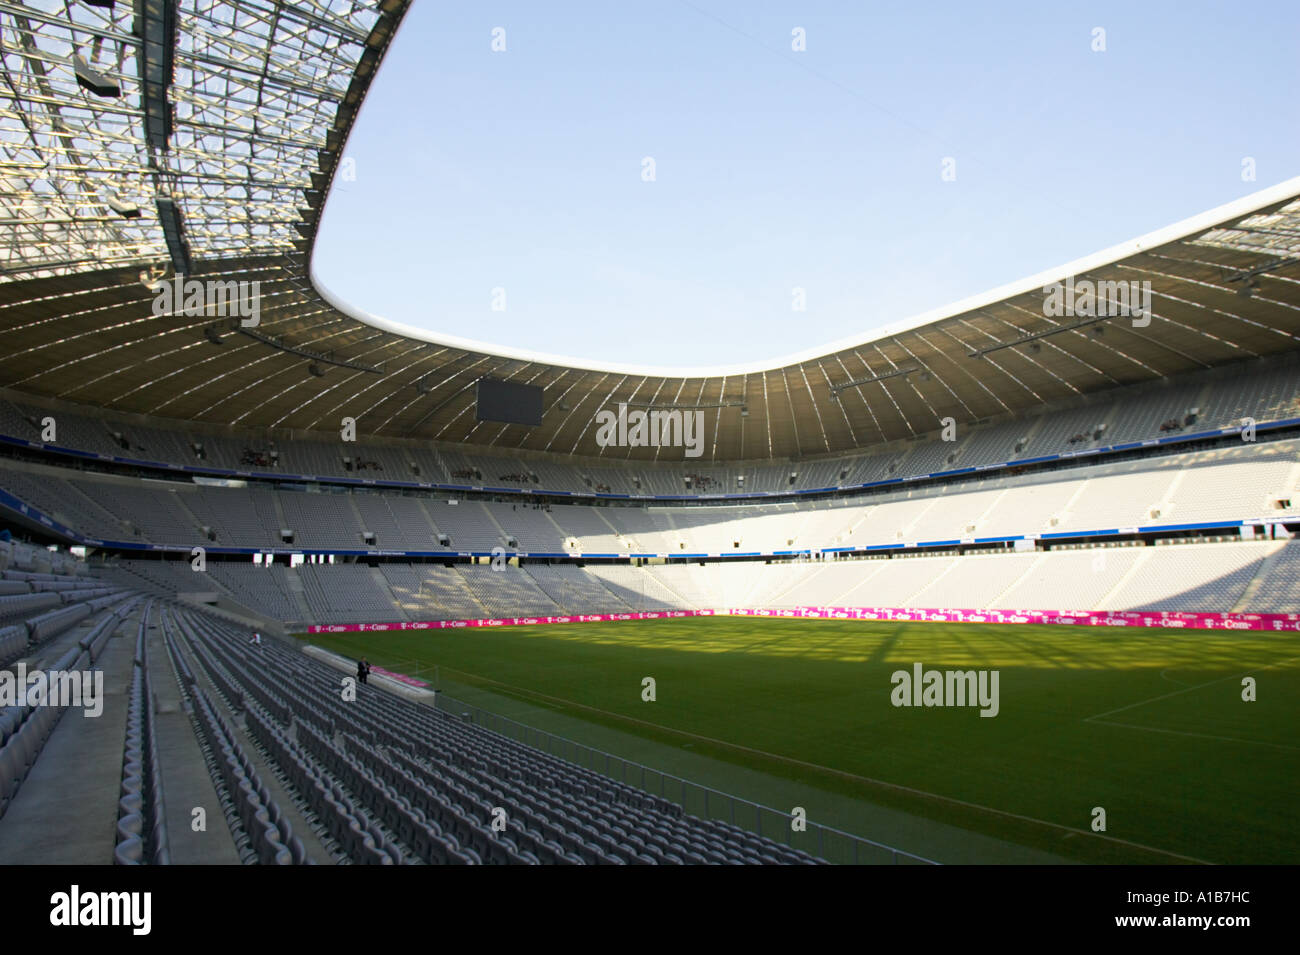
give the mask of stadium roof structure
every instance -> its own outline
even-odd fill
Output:
[[[776,460],[856,451],[935,430],[946,416],[961,424],[1033,411],[1124,385],[1296,350],[1300,340],[1300,177],[1119,246],[854,339],[765,363],[711,368],[657,368],[577,360],[424,332],[369,315],[333,297],[311,271],[317,227],[357,112],[409,4],[400,0],[0,0],[0,161],[5,165],[0,210],[0,386],[35,396],[207,425],[336,433],[342,416],[354,417],[360,434],[620,459],[670,459],[682,449],[598,447],[596,414],[624,402],[635,408],[705,412],[705,461]],[[486,376],[544,387],[545,414],[539,427],[478,422],[474,385]],[[1084,303],[1086,283],[1135,283],[1150,290],[1150,315],[1099,315],[1083,306],[1058,315],[1044,289],[1071,282]],[[249,284],[257,293],[256,324],[227,297],[155,315],[156,283],[180,280]],[[1125,287],[1111,285],[1091,301],[1111,304]]]

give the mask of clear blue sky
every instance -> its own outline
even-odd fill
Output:
[[[314,261],[324,286],[363,311],[437,332],[589,359],[675,366],[761,361],[871,330],[1134,237],[1299,174],[1300,3],[1282,2],[1000,3],[725,2],[721,0],[449,4],[419,0],[407,15],[361,113],[345,155],[355,160],[356,180],[334,183]],[[793,28],[805,29],[807,52],[791,51]],[[807,311],[790,309],[794,287],[806,289]],[[941,180],[943,157],[956,159],[956,181]],[[506,52],[491,51],[495,27],[505,28]],[[641,179],[645,156],[655,158],[656,182]],[[505,312],[491,310],[493,288],[505,289]],[[1256,161],[1256,181],[1242,181],[1243,158]],[[1105,52],[1092,51],[1094,27],[1105,28]]]

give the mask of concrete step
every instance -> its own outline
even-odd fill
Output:
[[[68,708],[58,722],[0,823],[0,864],[109,865],[113,862],[125,740],[125,723],[139,610],[125,621],[124,636],[110,639],[94,669],[103,670],[103,711],[96,717],[88,717],[84,709]],[[48,663],[54,660],[44,651],[38,657]],[[85,631],[74,628],[72,642]],[[55,642],[62,646],[69,634]]]
[[[240,858],[218,802],[216,792],[189,715],[185,708],[177,677],[163,641],[161,624],[157,623],[147,633],[150,675],[156,701],[155,726],[172,864],[240,864]],[[202,808],[206,816],[206,831],[195,832],[192,828],[195,808]]]
[[[333,864],[334,858],[313,830],[312,826],[295,804],[293,797],[277,777],[273,769],[257,750],[255,742],[248,733],[242,715],[237,716],[228,706],[196,657],[183,646],[182,651],[199,684],[211,702],[225,718],[235,732],[238,741],[284,816],[288,819],[295,835],[300,838],[309,857],[318,864]],[[257,648],[249,646],[247,650],[254,665]],[[210,830],[213,813],[208,812]]]

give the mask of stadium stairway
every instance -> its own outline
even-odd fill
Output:
[[[239,735],[251,745],[241,747],[249,769],[265,783],[264,800],[275,807],[275,814],[298,833],[306,854],[315,859],[362,864],[396,864],[409,860],[395,840],[372,822],[347,796],[339,792],[324,793],[325,786],[308,788],[305,776],[297,775],[283,753],[276,759],[257,733],[257,705],[244,689],[255,680],[246,666],[265,663],[268,644],[256,651],[246,647],[248,653],[258,653],[258,658],[241,659],[238,642],[221,648],[197,639],[194,619],[182,619],[180,628],[189,651],[184,654],[199,664],[192,669],[197,681],[207,683],[206,699],[230,717],[228,721],[233,730],[235,710],[242,709],[248,731]]]
[[[275,771],[258,752],[244,725],[244,720],[232,709],[201,665],[197,667],[194,656],[178,646],[178,652],[186,658],[191,671],[201,683],[208,700],[227,721],[245,754],[283,818],[288,820],[292,832],[300,839],[307,857],[318,862],[330,861],[333,853],[313,831],[312,821],[305,818],[295,804],[293,795],[287,791],[277,778]],[[254,663],[259,649],[250,646],[248,651]]]
[[[163,616],[163,641],[171,660],[178,693],[191,719],[194,739],[207,762],[213,787],[206,795],[216,794],[240,862],[284,865],[307,864],[330,859],[331,852],[312,835],[310,824],[299,815],[289,794],[285,792],[251,746],[246,746],[238,712],[223,695],[221,676],[214,680],[207,661],[183,649],[184,622],[182,616],[169,609]],[[209,829],[220,824],[211,810],[208,814]]]
[[[1002,606],[1001,602],[1005,598],[1006,594],[1012,591],[1034,572],[1038,563],[1041,559],[1041,555],[1032,561],[1026,561],[1026,566],[1023,572],[1015,577],[1008,585],[996,594],[992,600],[988,601],[989,607],[995,607]]]
[[[179,511],[185,515],[191,523],[197,539],[201,539],[202,528],[207,521],[191,507],[192,502],[185,501],[188,495],[178,494],[174,496],[175,505]],[[214,542],[219,545],[229,543],[221,540],[219,533]]]
[[[284,512],[283,502],[278,494],[272,494],[271,500],[276,518],[278,522],[278,527],[274,529],[274,539],[279,539],[279,531],[282,529],[293,529],[289,523]]]
[[[176,612],[149,598],[124,592],[116,604],[51,638],[22,660],[30,670],[73,670],[88,666],[103,672],[103,710],[93,719],[50,707],[7,707],[0,716],[0,770],[20,777],[8,781],[0,826],[0,864],[272,863],[295,864],[331,857],[272,777],[240,744],[232,712],[215,707],[200,688],[189,702],[179,674],[189,668],[166,648],[167,616]],[[209,816],[205,832],[192,830],[192,808],[205,807]],[[228,827],[219,816],[223,795],[236,822]]]
[[[1240,598],[1231,609],[1232,612],[1249,612],[1255,607],[1257,595],[1269,577],[1274,566],[1285,559],[1285,548],[1279,548],[1261,561],[1254,576],[1243,592]]]
[[[68,709],[57,722],[0,821],[0,864],[75,864],[112,863],[121,787],[128,693],[133,666],[133,641],[117,635],[119,618],[101,610],[101,619],[93,619],[90,626],[68,630],[25,661],[29,670],[71,669],[64,661],[81,640],[106,621],[111,631],[92,664],[104,673],[102,714],[92,719]],[[144,607],[137,602],[126,617],[121,629],[133,633]],[[53,712],[52,708],[36,708],[35,713]]]
[[[497,518],[494,509],[489,507],[483,507],[487,521],[490,525],[496,528],[500,541],[504,542],[512,538],[514,535],[507,531]]]
[[[1135,577],[1142,573],[1146,563],[1152,558],[1149,549],[1144,549],[1133,562],[1131,566],[1116,580],[1114,584],[1100,600],[1096,601],[1095,606],[1100,607],[1108,607],[1107,601],[1114,595],[1123,592],[1123,588]],[[1104,558],[1106,552],[1098,550],[1098,554]]]
[[[689,600],[668,582],[657,576],[655,581],[678,602],[678,606],[695,609],[704,609],[695,601]]]
[[[808,855],[721,822],[689,816],[671,802],[462,721],[449,714],[393,697],[375,687],[358,686],[355,700],[342,699],[338,674],[323,664],[269,641],[253,667],[247,657],[245,632],[195,611],[176,613],[183,640],[233,710],[241,708],[266,765],[310,810],[303,817],[318,824],[351,861],[361,863],[514,863],[635,864],[816,862]],[[493,830],[491,820],[499,808],[509,820],[507,832]]]
[[[290,567],[285,570],[285,582],[288,595],[293,601],[300,614],[299,620],[312,620],[316,618],[308,602],[302,580],[296,568]]]
[[[147,634],[152,681],[156,698],[155,731],[165,799],[166,823],[169,835],[171,864],[239,864],[240,858],[233,841],[216,818],[213,785],[204,765],[204,758],[182,698],[178,677],[164,644],[162,623],[158,620],[149,627]],[[204,807],[209,819],[206,831],[196,832],[193,828],[193,808]]]
[[[402,602],[393,591],[387,579],[377,566],[371,566],[370,571],[370,576],[377,590],[394,609],[398,615],[399,613],[404,619],[411,620],[419,619],[419,614],[414,615],[403,606]]]
[[[556,536],[562,545],[571,535],[559,522],[550,511],[543,511],[542,513],[544,518],[550,525],[554,527]]]

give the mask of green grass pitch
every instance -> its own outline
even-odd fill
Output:
[[[1300,641],[1295,634],[714,617],[645,621],[312,636],[310,642],[399,671],[437,678],[446,693],[481,689],[500,702],[528,703],[659,745],[660,755],[678,747],[750,774],[750,798],[775,806],[793,790],[814,821],[823,802],[836,799],[838,827],[943,861],[1016,860],[963,849],[964,834],[1082,862],[1300,863]],[[981,718],[977,707],[893,707],[891,674],[920,662],[928,670],[999,670],[999,713]],[[919,842],[881,822],[881,808],[932,825],[942,836]],[[781,782],[780,795],[752,791],[755,773]],[[1256,701],[1243,702],[1243,676],[1256,680]],[[1093,832],[1094,806],[1106,810],[1106,831]],[[656,680],[656,701],[642,701],[644,677]]]

